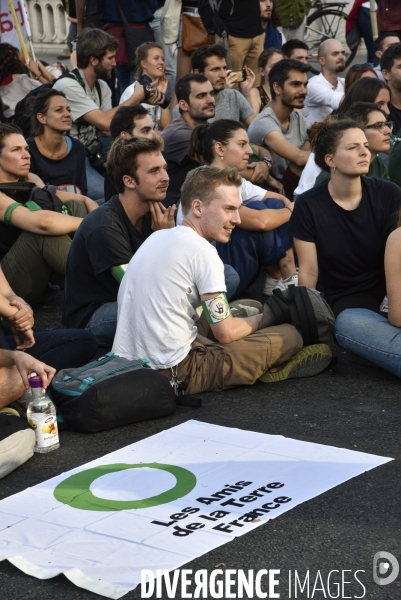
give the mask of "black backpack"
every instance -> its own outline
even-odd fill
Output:
[[[258,329],[286,323],[294,325],[302,337],[304,346],[316,344],[327,344],[330,348],[333,358],[337,355],[334,334],[334,328],[335,316],[327,303],[316,289],[303,286],[290,285],[286,291],[274,290],[273,295],[265,302],[262,319]]]
[[[60,213],[69,214],[68,209],[56,194],[56,186],[49,185],[43,188],[38,187],[34,182],[28,181],[20,181],[22,182],[0,183],[0,192],[2,192],[8,196],[24,204],[30,201],[34,202],[42,209]]]
[[[75,68],[69,73],[65,73],[51,83],[44,84],[32,90],[22,99],[16,104],[15,112],[13,122],[16,125],[20,128],[25,138],[32,137],[31,120],[27,104],[27,100],[32,97],[35,97],[43,91],[52,88],[56,82],[63,78],[75,79],[85,91],[85,84],[77,68]],[[101,87],[98,81],[96,80],[95,85],[101,105],[102,101]],[[74,122],[78,127],[81,125],[89,125],[89,123],[83,119]]]

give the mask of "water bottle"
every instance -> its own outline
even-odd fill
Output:
[[[42,391],[42,381],[39,376],[29,377],[30,388],[32,397],[27,408],[27,420],[35,432],[36,439],[34,452],[41,453],[46,453],[54,450],[60,447],[57,424],[56,411],[55,405],[47,394]]]

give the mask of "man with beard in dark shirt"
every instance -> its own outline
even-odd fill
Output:
[[[117,294],[127,264],[140,246],[153,231],[174,226],[175,205],[166,210],[162,203],[165,198],[169,180],[166,170],[167,166],[162,154],[163,143],[158,136],[151,139],[117,139],[110,150],[107,165],[108,175],[119,193],[93,213],[91,218],[83,222],[74,238],[68,258],[65,291],[65,298],[63,320],[66,326],[90,329],[100,345],[111,346],[115,332],[117,316]]]

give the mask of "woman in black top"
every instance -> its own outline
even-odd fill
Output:
[[[256,88],[253,88],[250,93],[250,103],[256,115],[263,110],[271,100],[270,85],[269,87],[268,75],[273,65],[283,59],[282,51],[275,48],[268,48],[261,53],[258,59],[258,65],[261,76],[261,85]]]
[[[87,195],[87,183],[85,167],[85,148],[79,140],[68,136],[72,123],[71,111],[63,92],[52,89],[46,89],[39,93],[36,97],[32,97],[29,109],[31,113],[33,137],[27,140],[31,156],[31,171],[37,175],[47,184],[55,185],[61,190],[71,191],[68,186],[77,186],[83,195]]]
[[[314,140],[316,164],[331,174],[331,179],[298,196],[287,231],[293,238],[299,261],[299,284],[315,288],[319,274],[324,290],[325,297],[336,315],[348,308],[365,308],[377,312],[386,290],[384,271],[384,251],[387,238],[396,225],[396,216],[401,205],[401,189],[393,183],[372,177],[366,177],[369,168],[370,154],[366,137],[362,126],[351,120],[326,120],[321,123],[315,123],[310,130]]]

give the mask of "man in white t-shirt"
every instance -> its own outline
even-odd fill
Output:
[[[332,39],[327,39],[320,44],[318,51],[318,60],[321,65],[321,73],[311,78],[308,84],[308,92],[302,113],[312,123],[321,121],[334,110],[338,108],[344,95],[344,85],[345,79],[338,77],[338,73],[344,71],[345,67],[345,51],[342,45],[338,40]]]
[[[239,385],[253,384],[260,377],[269,382],[318,373],[329,364],[331,357],[323,344],[302,349],[302,340],[295,327],[285,324],[259,330],[262,314],[240,318],[232,316],[225,294],[224,266],[211,242],[227,243],[236,225],[240,223],[239,210],[241,203],[239,192],[241,178],[235,169],[221,169],[208,166],[197,168],[189,173],[181,191],[181,199],[184,215],[183,225],[168,231],[155,232],[139,249],[130,262],[121,285],[118,297],[118,319],[113,351],[127,358],[146,357],[150,362],[150,366],[169,378],[177,390],[185,388],[188,394],[206,391],[218,391]],[[197,310],[202,305],[203,316],[198,319]]]

